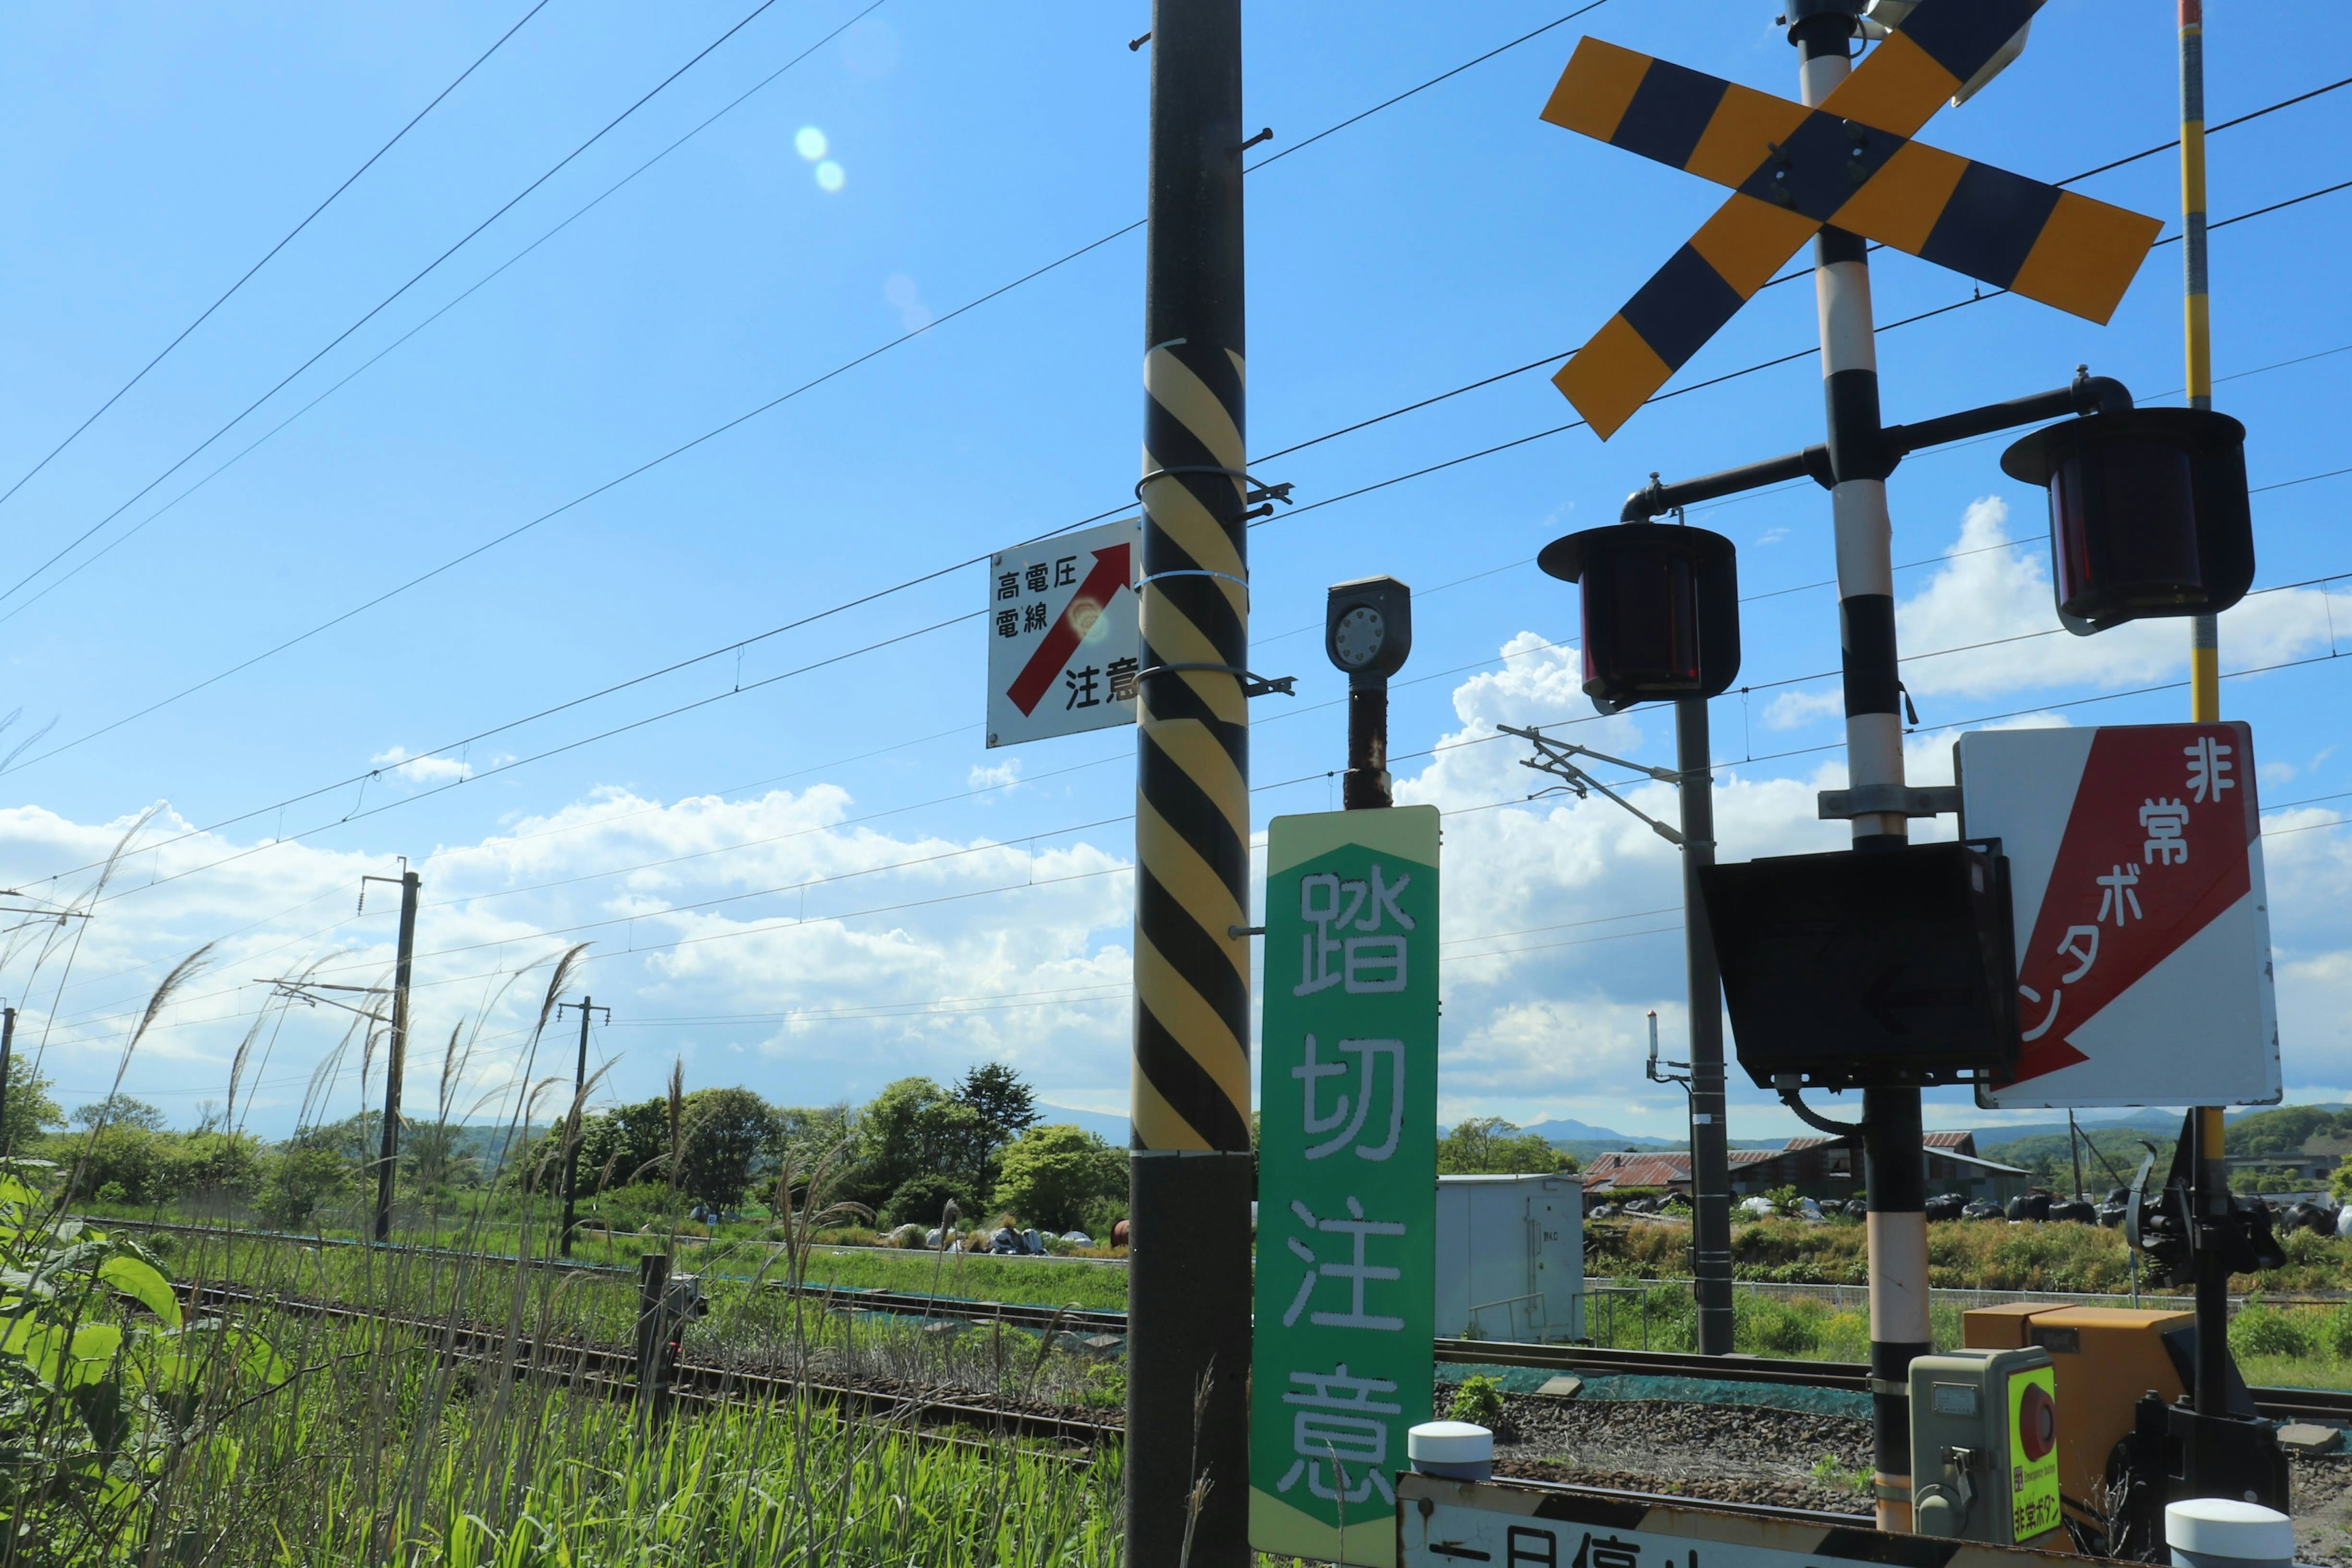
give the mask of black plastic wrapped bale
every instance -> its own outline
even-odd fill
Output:
[[[1703,529],[1646,523],[1624,523],[1580,531],[1556,540],[1540,552],[1538,563],[1547,574],[1581,586],[1583,689],[1601,712],[1613,713],[1640,702],[1718,695],[1736,679],[1740,663],[1736,551],[1728,539]]]
[[[1897,849],[1769,858],[1700,868],[1705,911],[1719,958],[1739,1063],[1759,1087],[1897,1088],[1954,1083],[2012,1066],[2020,1045],[2008,867],[1997,839],[1909,846]]]
[[[2034,432],[2006,450],[2000,466],[2011,477],[2046,487],[2049,499],[2054,592],[2062,622],[2079,636],[2141,618],[2219,614],[2244,596],[2255,572],[2243,447],[2244,428],[2236,419],[2207,410],[2142,408],[2068,420]]]

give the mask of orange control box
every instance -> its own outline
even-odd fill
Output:
[[[2067,1500],[2095,1506],[2113,1448],[2133,1427],[2135,1404],[2152,1391],[2169,1404],[2186,1392],[2182,1375],[2163,1336],[2195,1324],[2192,1312],[2016,1303],[1969,1310],[1963,1314],[1963,1344],[1971,1349],[2009,1349],[2038,1345],[2051,1352],[2054,1368],[2061,1490]]]

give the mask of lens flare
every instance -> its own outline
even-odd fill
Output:
[[[837,192],[842,189],[845,179],[845,172],[841,164],[832,160],[827,160],[818,164],[814,172],[815,180],[820,188],[829,193]]]
[[[794,148],[803,160],[814,163],[824,158],[828,149],[828,140],[824,131],[813,126],[805,126],[797,132],[794,138]]]

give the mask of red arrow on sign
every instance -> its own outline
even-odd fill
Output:
[[[1095,564],[1011,687],[1007,695],[1024,716],[1029,715],[1066,666],[1066,661],[1118,591],[1129,583],[1131,544],[1125,542],[1094,552]],[[1078,624],[1082,608],[1087,613],[1084,626]]]

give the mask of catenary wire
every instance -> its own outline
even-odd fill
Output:
[[[757,6],[473,227],[408,279],[285,375],[233,418],[0,595],[0,602],[10,597],[224,437],[314,364],[402,297],[477,237],[768,9],[778,0],[761,0]]]
[[[3,506],[98,421],[305,230],[341,195],[544,8],[550,0],[536,0],[530,9],[347,177],[129,379],[0,495]]]
[[[251,442],[134,524],[0,615],[0,626],[7,623],[127,542],[387,357],[688,142],[801,64],[885,2],[875,1],[794,56],[586,202],[352,369]]]
[[[1583,422],[1579,420],[1553,427],[1509,441],[1495,445],[1464,456],[1412,470],[1406,473],[1381,480],[1298,507],[1286,515],[1294,517],[1307,511],[1313,510],[1383,489],[1392,485],[1474,460],[1570,430],[1580,427]],[[281,809],[284,805],[290,805],[357,784],[362,784],[366,779],[379,775],[383,769],[375,769],[367,773],[359,774],[299,795],[289,797],[285,800],[222,821],[210,827],[194,829],[173,839],[165,841],[163,845],[147,847],[152,849],[159,850],[171,843],[215,830],[218,827]],[[861,596],[856,600],[804,616],[789,625],[793,626],[804,626],[839,613],[854,605],[870,604],[879,598],[925,582],[932,581],[951,572],[967,567],[987,557],[978,556],[957,563],[950,566],[940,568],[918,577]],[[536,717],[560,710],[564,708],[575,705],[577,701],[593,700],[596,696],[606,695],[654,678],[657,675],[670,673],[677,669],[715,658],[721,657],[726,653],[746,646],[761,637],[777,634],[771,632],[759,634],[758,637],[743,640],[691,658],[674,662],[651,675],[638,677],[605,689],[587,699],[583,699],[559,705],[555,708],[542,710],[541,714],[531,716]],[[1650,401],[1660,401],[1689,392],[1717,384],[1799,359],[1810,357],[1815,351],[1811,348],[1787,355],[1766,361],[1685,387],[1661,394]],[[1998,290],[1990,294],[1979,292],[1963,300],[1882,324],[1875,329],[1879,331],[1889,331],[1985,300],[2001,296],[2006,290]],[[2296,205],[2300,202],[2351,186],[2352,182],[2346,182],[2330,186],[2283,202],[2225,220],[2211,226],[2216,228],[2226,226],[2232,223]],[[447,746],[418,753],[418,758],[438,755],[443,752],[465,745],[498,733],[516,724],[531,721],[528,719],[503,725],[490,730],[478,732],[465,742],[454,742]],[[704,706],[710,701],[719,700],[737,692],[721,693],[699,702],[687,705],[674,711],[683,711],[691,708]],[[416,795],[409,796],[404,799],[423,798],[425,794],[439,793],[441,789],[453,788],[467,781],[460,779],[432,791],[423,792]],[[89,868],[88,864],[54,874],[48,880],[54,880]],[[374,815],[378,811],[389,809],[404,802],[395,801],[361,815]],[[1114,515],[1111,511],[1085,520],[1079,524],[1066,525],[1070,527],[1083,526],[1087,522],[1097,521],[1100,517]],[[267,846],[257,846],[231,858],[241,858],[246,854],[253,853]],[[326,824],[312,831],[320,831],[327,827],[341,825],[340,821],[352,819],[348,816],[335,823]],[[1049,537],[1066,530],[1053,530],[1037,537],[1042,538]],[[264,654],[252,660],[247,661],[248,665],[268,656]],[[354,610],[339,618],[346,618],[360,612]],[[102,731],[94,731],[80,739],[89,739]],[[211,679],[215,680],[222,679],[232,670]],[[55,750],[60,750],[65,748],[58,748],[41,755],[45,756],[55,754]],[[126,719],[116,722],[115,727],[130,721]],[[28,766],[30,763],[19,763],[18,766]],[[2282,363],[2301,363],[2298,359]],[[67,744],[70,745],[81,743],[79,740]],[[315,631],[302,635],[306,637],[315,635]],[[126,894],[138,889],[124,889]],[[200,867],[193,869],[201,870],[209,868]],[[963,616],[955,619],[968,619],[972,617]],[[621,728],[634,728],[638,726],[629,725]],[[176,700],[176,699],[166,699],[166,702]],[[2305,357],[2321,357],[2316,354]],[[568,750],[572,748],[565,747],[559,750]],[[413,761],[417,759],[404,759],[404,761]],[[182,875],[193,874],[192,870]],[[446,570],[446,566],[436,570]],[[487,544],[479,548],[489,548]],[[617,730],[607,733],[617,733]],[[202,684],[211,684],[210,680]],[[36,757],[34,761],[41,760]],[[2326,353],[2334,351],[2321,351]]]
[[[86,733],[38,755],[18,762],[17,766],[28,766],[33,763],[89,742],[204,689],[239,672],[289,649],[526,532],[571,510],[656,468],[700,446],[733,428],[771,410],[813,388],[823,384],[899,345],[1003,295],[1077,259],[1112,242],[1144,227],[1147,220],[1139,219],[1087,243],[1033,270],[969,301],[960,307],[912,331],[901,334],[899,337],[893,339],[810,380],[786,393],[747,412],[705,433],[662,454],[652,459],[561,505],[484,542],[446,562],[444,563],[406,581],[398,585],[219,673],[99,729]],[[1399,95],[1374,107],[1372,109],[1360,112],[1342,123],[1327,129],[1326,131],[1307,139],[1308,142],[1318,142],[1338,130],[1362,121],[1371,114],[1379,112],[1392,103],[1402,101],[1421,90],[1421,88]],[[224,428],[156,479],[142,489],[139,495],[143,495],[246,416],[240,414],[237,420]],[[1455,69],[1443,74],[1422,85],[1425,88],[1459,71],[1498,55],[1517,43],[1538,35],[1531,34],[1503,47],[1502,48],[1493,49]],[[912,587],[917,583],[929,580],[973,563],[971,560],[958,563],[937,573],[926,574],[926,576],[898,586]],[[26,582],[28,582],[49,564],[53,564],[58,556],[54,556],[40,568],[4,594],[0,594],[0,602],[14,595]],[[1086,523],[1099,521],[1111,516],[1127,508],[1120,508],[1104,512],[1094,518],[1084,520],[1081,522],[1066,525],[1069,528],[1085,526]],[[80,537],[85,539],[106,521],[119,514],[122,508],[119,508]],[[485,220],[484,228],[500,214],[493,214],[491,219]],[[313,355],[310,361],[306,361],[304,367],[315,362],[320,355]],[[765,9],[767,5],[772,5],[774,0],[765,0],[761,9]],[[348,329],[343,336],[348,336],[350,331],[355,331],[360,323],[354,323],[353,329]],[[680,73],[696,62],[688,61],[687,67],[680,67]],[[1272,157],[1261,161],[1261,163],[1272,162]],[[572,155],[577,156],[578,151],[584,151],[585,144]],[[883,0],[873,0],[877,6]],[[1605,3],[1605,0],[1595,0],[1595,4]],[[274,395],[276,388],[270,395],[267,395],[263,401],[267,400],[267,395]],[[322,355],[327,350],[319,351],[320,355]],[[1571,13],[1570,16],[1580,15],[1580,12]],[[126,509],[131,502],[123,503]],[[134,503],[138,496],[131,499]],[[738,28],[745,24],[739,22]],[[253,406],[259,407],[257,401]],[[79,539],[75,542],[75,545],[80,542]],[[336,342],[343,341],[340,336]],[[718,47],[715,42],[710,47]],[[853,23],[857,17],[851,17]],[[1561,22],[1570,18],[1563,17]],[[849,24],[843,24],[845,29]],[[528,189],[522,195],[530,194]],[[502,214],[507,208],[500,208]],[[379,311],[383,305],[378,305]],[[293,378],[290,375],[287,378],[289,381]],[[69,551],[74,545],[68,545]],[[977,556],[974,560],[985,558]],[[751,18],[745,17],[746,24]],[[1538,29],[1538,33],[1548,29]],[[455,247],[449,254],[454,254]],[[295,374],[299,374],[299,367]],[[520,195],[514,199],[520,201]],[[389,304],[391,301],[388,300],[384,303]],[[548,176],[541,176],[542,181]],[[480,232],[479,227],[474,232]],[[858,15],[862,16],[865,13],[859,13]],[[551,176],[553,170],[549,171]],[[754,16],[758,15],[756,11],[752,14]],[[281,387],[286,384],[281,382]],[[1591,9],[1591,5],[1584,8]],[[722,37],[719,42],[725,41]],[[459,244],[465,243],[462,239]],[[59,552],[60,557],[64,552]],[[509,207],[513,205],[510,201]],[[1306,142],[1300,144],[1303,147]]]
[[[616,918],[610,921],[588,923],[573,927],[555,928],[550,931],[535,932],[527,937],[500,939],[495,942],[473,944],[464,948],[439,951],[424,956],[442,956],[453,952],[475,951],[480,948],[503,946],[519,940],[527,941],[551,934],[573,933],[582,931],[616,924],[634,925],[636,921],[685,912],[691,912],[751,898],[772,897],[796,892],[805,893],[810,888],[823,886],[864,876],[883,875],[917,867],[982,853],[1013,852],[1016,846],[1024,843],[1031,847],[1029,858],[1034,864],[1034,847],[1036,840],[1065,837],[1071,834],[1129,820],[1128,816],[1035,830],[1018,838],[997,843],[961,847],[954,850],[922,856],[876,866],[860,868],[854,870],[752,891],[726,895],[688,904],[674,905],[661,910]],[[763,839],[646,863],[618,868],[520,889],[503,889],[486,894],[462,896],[457,899],[436,901],[436,908],[457,903],[471,903],[478,899],[502,897],[508,893],[538,890],[550,887],[562,886],[607,876],[627,874],[638,870],[648,869],[717,854],[804,836],[810,833],[829,831],[883,816],[894,815],[934,802],[898,807],[873,814],[869,817],[851,819],[849,823],[823,824]],[[1930,650],[1916,654],[1905,656],[1904,662],[1921,660],[2052,635],[2059,628],[2047,628],[1957,647]],[[2255,591],[2250,597],[2339,581],[2352,573],[2336,573],[2284,584],[2275,584]],[[2076,705],[2074,701],[2055,704],[2042,704],[2033,708],[1981,719],[1963,720],[1946,724],[1924,727],[1930,732],[1955,727],[1958,724],[1988,721],[1991,719],[2013,717],[2021,713],[2041,711],[2048,708]],[[1742,692],[1831,678],[1837,672],[1828,671],[1805,676],[1790,678],[1744,686],[1736,689]],[[1778,757],[1802,754],[1806,752],[1834,749],[1834,742],[1827,746],[1800,749],[1796,752],[1770,753],[1766,756],[1726,761],[1721,766],[1744,765],[1750,762],[1773,760]],[[1494,660],[1482,660],[1457,669],[1442,670],[1423,675],[1405,684],[1416,684],[1432,679],[1442,679],[1463,670],[1490,667]],[[1327,771],[1260,785],[1255,788],[1270,790],[1288,787],[1329,776]],[[1506,663],[1510,658],[1560,647],[1572,647],[1573,643],[1556,643],[1547,642],[1518,649],[1505,657]],[[2124,692],[2102,694],[2075,700],[2081,702],[2103,700],[2118,696],[2136,695],[2166,688],[2148,687]],[[1067,773],[1101,765],[1118,758],[1114,757],[1079,764],[1055,772]],[[1442,746],[1426,752],[1397,753],[1397,760],[1423,755],[1433,755],[1436,752],[1454,748]],[[2300,660],[2283,664],[2262,667],[2263,670],[2290,668],[2295,663],[2313,662],[2317,660]],[[1290,710],[1266,721],[1271,722],[1312,710]],[[2287,802],[2268,809],[2279,810],[2308,802]],[[1502,737],[1493,734],[1473,742],[1454,743],[1455,745],[1475,743]],[[84,1018],[67,1019],[69,1027],[84,1023]],[[355,966],[345,965],[333,972],[344,972]],[[2231,672],[2235,674],[2261,673],[2262,670]],[[1591,722],[1591,719],[1566,721],[1571,723]],[[355,967],[381,967],[373,963]],[[1329,707],[1332,703],[1311,705],[1316,708]],[[1981,547],[1986,550],[2010,547],[2004,546]],[[1012,891],[1009,887],[990,891]],[[2312,798],[2321,800],[2334,797],[2321,796]],[[1041,780],[1053,774],[1038,775]],[[959,796],[949,796],[942,799],[962,798]],[[967,792],[968,794],[986,793],[982,791]],[[1972,551],[1959,553],[1976,553],[1980,552]],[[1498,936],[1515,933],[1495,933]],[[214,992],[214,995],[228,994]],[[290,943],[279,943],[280,948]],[[2332,654],[2320,658],[2336,657]],[[827,916],[819,920],[835,918]],[[893,909],[902,906],[888,906]],[[1031,885],[1025,882],[1022,886]]]
[[[969,901],[975,899],[1087,881],[1133,871],[1130,864],[992,888],[965,890],[803,920],[796,917],[776,917],[726,931],[680,938],[635,952],[663,952],[740,937],[781,933],[874,916]],[[1919,732],[1938,733],[1972,725],[2183,689],[2190,683],[2181,679],[2032,706],[1922,727]],[[553,940],[613,922],[593,923],[551,929],[526,936],[458,946],[417,955],[422,960],[512,945],[516,942]],[[1839,749],[1842,741],[1746,758],[1726,758],[1711,764],[1717,771]],[[2342,656],[2334,653],[2222,672],[2221,679],[2238,679],[2337,661]],[[1391,762],[1432,755],[1512,738],[1497,732],[1440,744],[1419,751],[1392,754]],[[412,989],[429,989],[503,976],[519,971],[503,968],[475,973],[444,977],[417,983]],[[1448,815],[1458,816],[1528,805],[1536,796],[1510,796],[1480,805],[1452,810]],[[1254,794],[1319,781],[1328,775],[1319,772],[1251,788]],[[68,1023],[68,1027],[91,1027],[134,1015],[125,1014]],[[1599,721],[1600,715],[1539,726],[1548,731]],[[234,989],[186,998],[184,1005],[236,993]],[[227,1020],[216,1017],[163,1026],[192,1026]],[[651,911],[634,920],[659,919],[666,911]],[[322,965],[318,973],[344,972]],[[541,960],[532,960],[521,966],[526,969]],[[1465,956],[1508,956],[1501,953]]]

